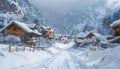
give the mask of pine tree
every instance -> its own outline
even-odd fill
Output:
[[[116,20],[120,19],[120,9],[117,9],[119,10],[114,13],[112,14],[114,15],[109,15],[104,17],[103,20],[101,29],[103,29],[101,33],[104,34],[108,34],[106,35],[111,34],[113,34],[113,30],[110,28],[110,24],[114,22]]]

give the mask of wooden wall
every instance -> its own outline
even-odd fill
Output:
[[[115,31],[114,36],[120,36],[120,25],[113,27],[114,31]]]
[[[7,33],[16,34],[21,34],[25,33],[25,31],[15,24],[13,24],[7,29]]]
[[[48,36],[52,34],[52,32],[50,31],[42,31],[42,34]]]
[[[85,37],[88,38],[93,38],[91,37],[96,36],[92,33],[90,33]]]

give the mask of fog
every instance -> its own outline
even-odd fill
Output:
[[[112,9],[119,6],[120,8],[120,0],[29,0],[32,4],[43,10],[45,9],[46,10],[52,11],[53,12],[61,14],[59,13],[63,14],[66,13],[71,10],[81,10],[92,7],[93,6],[96,4],[106,3],[107,7],[111,8]]]
[[[60,12],[64,11],[64,12],[68,11],[72,9],[81,9],[88,8],[101,1],[102,0],[30,0],[30,2],[39,8],[46,9],[53,11]]]
[[[97,19],[99,20],[95,22],[92,23],[96,23],[95,27],[97,27],[97,23],[101,23],[99,22],[98,21],[100,21],[102,18],[102,17],[103,17],[108,13],[110,14],[114,12],[114,10],[117,10],[115,9],[120,7],[120,0],[29,0],[31,3],[32,4],[36,6],[38,8],[42,10],[42,14],[44,15],[45,24],[48,25],[53,26],[58,30],[62,32],[67,33],[69,32],[70,34],[69,29],[73,29],[73,28],[81,23],[89,23],[93,20],[91,18],[87,18],[88,17],[93,17],[93,19],[97,17],[95,16],[94,15],[95,12],[99,13],[97,18],[101,18],[101,19]],[[90,15],[86,12],[89,12],[89,10],[91,11],[91,9],[93,13],[94,11],[93,15],[91,12],[90,14]],[[85,20],[80,20],[82,19],[85,17],[87,20],[86,21],[86,22],[83,21]],[[77,16],[78,14],[79,16],[79,17]],[[65,31],[68,30],[68,32]],[[71,16],[68,15],[70,14]],[[82,13],[83,15],[81,15]],[[84,16],[83,18],[82,16]],[[73,26],[74,24],[74,27]]]

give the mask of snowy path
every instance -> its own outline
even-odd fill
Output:
[[[112,48],[111,48],[104,50],[99,48],[95,51],[94,51],[89,50],[85,51],[77,49],[69,48],[73,45],[69,44],[68,45],[64,44],[58,44],[60,43],[56,44],[55,43],[56,47],[52,47],[44,51],[43,50],[39,51],[32,52],[28,51],[11,52],[7,52],[1,49],[8,46],[4,45],[0,45],[0,52],[5,56],[0,56],[0,69],[119,69],[120,67],[120,56],[119,58],[120,47]],[[112,58],[112,62],[111,60]]]
[[[77,69],[77,67],[75,65],[76,62],[74,61],[72,56],[70,52],[67,50],[72,46],[67,45],[63,45],[65,46],[61,45],[62,47],[63,48],[58,48],[55,50],[59,50],[55,53],[54,53],[53,57],[52,57],[48,59],[42,63],[38,63],[40,62],[30,65],[29,67],[29,65],[24,67],[18,68],[16,69]]]
[[[70,54],[66,51],[61,51],[61,53],[52,61],[54,62],[50,62],[52,63],[48,66],[48,69],[76,69],[73,61],[71,57],[70,58]]]
[[[67,63],[67,59],[66,61],[67,55],[66,54],[68,53],[65,52],[61,52],[57,57],[57,59],[56,57],[50,65],[49,65],[48,69],[69,69]]]
[[[59,45],[55,44],[60,48],[58,48],[59,52],[58,52],[51,58],[47,60],[49,61],[46,61],[42,66],[44,67],[40,68],[38,69],[77,69],[75,65],[75,61],[74,63],[72,56],[67,49],[68,49],[73,45],[71,44],[67,45],[57,44]]]

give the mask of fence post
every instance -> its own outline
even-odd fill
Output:
[[[18,50],[17,45],[16,47],[16,53]]]
[[[40,36],[38,39],[39,50],[40,52]]]
[[[35,45],[33,45],[33,53],[35,50]]]
[[[23,51],[25,51],[25,46],[23,44]]]
[[[9,53],[11,50],[11,45],[9,45]]]

